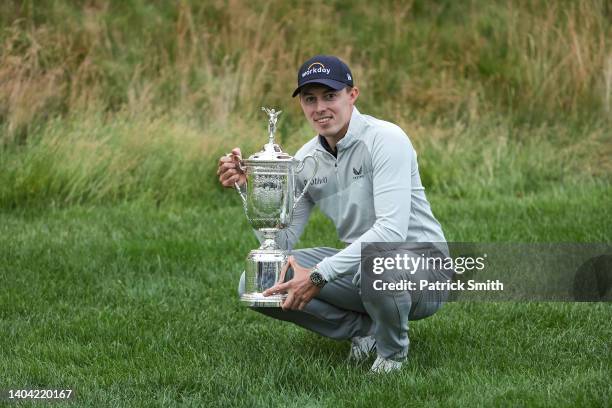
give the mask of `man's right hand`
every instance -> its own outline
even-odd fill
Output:
[[[241,149],[236,146],[229,155],[223,156],[219,159],[217,174],[220,182],[224,187],[233,188],[235,183],[241,186],[246,183],[246,174],[239,168],[239,162],[241,159]]]

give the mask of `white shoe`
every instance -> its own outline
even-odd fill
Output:
[[[376,339],[372,336],[367,336],[363,337],[359,336],[351,338],[351,347],[349,355],[349,360],[357,361],[361,361],[365,360],[375,351],[376,347]]]
[[[397,371],[401,369],[403,362],[396,361],[388,359],[383,358],[377,355],[377,358],[373,364],[370,371],[374,373],[389,373]]]

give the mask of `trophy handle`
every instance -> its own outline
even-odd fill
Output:
[[[314,170],[312,175],[305,185],[300,195],[296,197],[293,205],[293,209],[295,209],[297,205],[302,198],[309,187],[315,176],[318,170],[318,164],[319,166],[318,160],[315,156],[316,152],[311,155],[305,156],[296,169],[295,174],[300,173],[303,169],[305,165],[306,160],[311,159],[314,161]]]
[[[247,207],[248,207],[246,194],[244,193],[237,182],[235,182],[234,185],[240,196],[242,200],[245,213],[245,214],[248,213]],[[238,166],[241,171],[246,174],[246,167],[243,166],[243,164],[242,160],[238,160]],[[247,182],[248,181],[245,181],[245,187]]]
[[[242,200],[245,211],[246,213],[247,207],[247,198],[245,194],[240,187],[236,181],[234,185]],[[243,165],[241,158],[239,158],[238,162],[238,166],[241,171],[246,173],[246,169]],[[233,155],[232,153],[228,153],[225,157],[232,157]]]
[[[247,206],[247,199],[245,194],[240,187],[236,181],[234,184],[234,185],[240,196],[242,200],[244,209],[245,209],[246,212]]]

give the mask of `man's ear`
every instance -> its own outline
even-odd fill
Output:
[[[358,97],[360,92],[359,93],[359,89],[356,87],[352,87],[349,93],[350,100],[352,104],[354,104]]]

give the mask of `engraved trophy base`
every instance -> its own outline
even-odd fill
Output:
[[[282,302],[287,296],[286,294],[282,294],[272,295],[265,298],[261,292],[255,292],[253,293],[247,293],[243,294],[240,298],[241,303],[246,306],[251,307],[281,307]]]
[[[274,248],[264,249],[266,244],[271,245],[274,241],[266,241],[262,247],[258,249],[250,251],[246,261],[245,278],[245,292],[240,297],[241,303],[247,306],[256,307],[280,307],[282,302],[286,298],[286,294],[277,294],[265,297],[261,294],[266,290],[272,287],[281,280],[282,270],[286,263],[288,258],[287,251]]]

